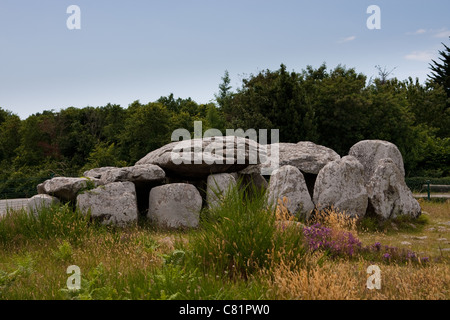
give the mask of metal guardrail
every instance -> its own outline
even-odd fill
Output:
[[[427,190],[427,199],[430,200],[431,198],[431,193],[432,189],[435,191],[439,191],[446,192],[450,191],[450,185],[434,185],[430,184],[430,180],[427,180],[425,185],[424,185],[421,187]]]
[[[427,184],[422,186],[423,189],[426,190],[428,189],[428,185],[431,191],[440,192],[450,192],[450,185],[435,185],[431,184],[429,185]]]

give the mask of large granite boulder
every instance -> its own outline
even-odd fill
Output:
[[[100,185],[100,180],[93,178],[83,178],[61,177],[56,177],[45,181],[37,186],[38,194],[46,194],[54,196],[62,200],[72,201],[76,200],[77,194],[83,190],[91,189],[96,187]]]
[[[110,169],[103,172],[100,179],[102,184],[106,184],[114,182],[122,182],[126,181],[133,182],[140,182],[144,183],[149,182],[158,182],[163,181],[165,177],[165,173],[159,166],[150,164],[144,165],[138,165],[129,167],[115,168]]]
[[[396,145],[390,142],[381,140],[364,140],[359,142],[352,146],[349,152],[349,155],[353,156],[363,165],[364,169],[364,178],[366,183],[370,180],[378,165],[379,160],[387,158],[391,158],[398,168],[404,178],[405,174],[404,165],[402,155]]]
[[[346,156],[341,159],[328,163],[319,173],[316,180],[313,200],[318,210],[333,207],[336,211],[343,212],[352,217],[361,217],[365,215],[368,204],[368,196],[364,180],[364,170],[362,164],[354,157],[350,156]]]
[[[271,158],[274,152],[279,154],[279,167],[290,165],[296,167],[304,173],[317,174],[329,162],[340,159],[340,156],[332,149],[306,141],[295,143],[278,143],[267,145],[267,157]],[[255,173],[253,172],[261,173],[269,164],[268,162],[244,169],[241,173]]]
[[[29,199],[27,204],[29,211],[36,215],[43,208],[48,208],[56,204],[60,203],[59,199],[55,197],[45,194],[38,194]]]
[[[194,228],[198,226],[199,220],[199,215],[202,208],[202,198],[198,190],[192,184],[178,183],[171,184],[155,187],[150,191],[149,202],[149,208],[147,216],[150,221],[159,227],[166,228]]]
[[[77,196],[77,205],[83,213],[87,213],[90,209],[91,217],[95,219],[101,220],[103,224],[109,224],[123,227],[137,222],[138,218],[138,212],[135,188],[134,184],[131,182],[114,182],[94,189],[86,191]]]
[[[196,178],[205,178],[210,174],[235,172],[243,169],[252,164],[256,164],[261,163],[260,158],[266,156],[260,154],[265,151],[259,148],[259,144],[253,140],[234,136],[221,137],[219,136],[200,139],[185,140],[171,143],[151,152],[137,162],[136,165],[151,164],[159,165],[168,174],[175,175],[179,177]]]
[[[378,216],[385,219],[394,218],[403,215],[409,216],[416,219],[421,213],[421,207],[417,200],[414,198],[412,193],[405,183],[403,173],[399,168],[397,162],[389,158],[379,160],[376,168],[372,176],[367,185],[367,189],[370,203],[370,209]]]
[[[268,188],[268,204],[276,207],[280,200],[287,199],[287,203],[286,207],[292,215],[298,214],[307,218],[308,218],[314,208],[314,206],[307,188],[303,175],[299,169],[293,166],[285,165],[275,171],[271,176]]]
[[[213,174],[208,176],[207,181],[207,185],[206,200],[209,208],[213,208],[213,207],[221,204],[228,191],[229,191],[236,186],[236,180],[234,176],[226,173],[220,174]]]
[[[85,171],[83,174],[83,177],[86,177],[100,179],[103,173],[104,173],[111,170],[112,169],[116,169],[117,167],[108,166],[108,167],[93,168],[93,169]]]

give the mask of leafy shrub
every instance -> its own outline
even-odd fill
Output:
[[[54,251],[53,254],[56,259],[64,261],[67,261],[72,258],[72,256],[73,252],[72,247],[68,241],[64,240],[58,247],[58,250]]]
[[[29,253],[22,256],[18,256],[14,258],[15,270],[11,272],[7,272],[0,269],[0,299],[5,291],[16,281],[20,278],[27,277],[31,275],[34,272],[35,260]]]

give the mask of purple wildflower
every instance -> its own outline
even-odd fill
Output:
[[[381,250],[381,246],[382,246],[380,242],[376,242],[373,246],[376,251],[380,251]]]
[[[343,255],[341,254],[352,256],[355,252],[355,250],[361,248],[361,242],[349,232],[335,231],[319,224],[315,224],[304,228],[303,231],[306,242],[308,245],[309,250],[314,251],[320,249],[328,250],[331,254],[336,255]]]
[[[408,260],[409,259],[414,259],[416,258],[416,254],[414,252],[408,251],[406,256]]]

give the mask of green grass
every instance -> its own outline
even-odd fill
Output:
[[[266,197],[262,191],[255,188],[249,192],[240,187],[238,182],[238,187],[228,190],[223,201],[226,205],[216,206],[204,213],[200,230],[192,234],[189,243],[188,263],[201,268],[203,272],[212,272],[245,279],[259,270],[269,267],[277,258],[277,253],[282,252],[286,255],[290,255],[295,259],[300,257],[305,252],[297,228],[288,228],[282,232],[277,231],[275,208],[268,207]]]
[[[23,242],[43,240],[55,238],[59,238],[64,239],[70,242],[76,242],[89,235],[95,229],[88,227],[91,225],[89,215],[85,216],[78,210],[73,211],[68,204],[65,205],[55,205],[48,208],[44,208],[39,211],[37,215],[31,214],[24,209],[15,212],[10,210],[7,212],[6,216],[0,219],[0,244],[18,244]]]
[[[430,257],[431,262],[427,265],[386,263],[379,259],[375,261],[381,267],[384,277],[384,290],[368,292],[365,288],[367,266],[374,263],[372,256],[363,254],[348,258],[344,257],[332,258],[321,252],[310,253],[305,247],[301,229],[295,221],[280,224],[274,209],[267,206],[264,194],[237,187],[226,194],[224,204],[202,212],[200,228],[186,231],[159,230],[146,223],[122,229],[103,226],[65,205],[43,209],[35,216],[22,211],[10,212],[0,220],[0,299],[156,299],[184,299],[189,300],[216,299],[295,299],[300,298],[323,299],[419,299],[450,299],[450,280],[449,253],[438,249],[447,245],[443,238],[450,239],[450,226],[444,224],[450,220],[450,203],[420,202],[426,213],[416,220],[401,218],[387,223],[367,218],[361,221],[355,234],[365,245],[378,241],[387,245],[406,248]],[[69,275],[65,272],[71,264],[81,268],[81,291],[69,291],[66,284]],[[405,240],[412,244],[405,247]]]
[[[411,233],[418,233],[422,232],[424,228],[429,222],[429,217],[425,215],[422,215],[415,219],[407,216],[400,216],[394,219],[385,220],[383,219],[379,219],[376,217],[365,217],[359,220],[357,224],[359,231],[373,232],[394,233],[400,232]]]

